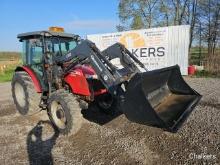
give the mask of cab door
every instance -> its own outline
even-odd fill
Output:
[[[40,38],[38,39],[26,39],[22,41],[23,45],[22,60],[23,65],[26,66],[30,67],[34,72],[37,77],[37,78],[39,81],[44,92],[45,91],[47,90],[47,85],[44,84],[46,84],[45,81],[43,69],[43,45]]]
[[[42,64],[43,58],[43,45],[40,39],[31,39],[27,41],[27,46],[26,44],[27,48],[27,57],[26,55],[27,59],[25,60],[27,60],[26,64],[30,66],[36,74],[39,79],[42,80],[43,74],[43,62]]]

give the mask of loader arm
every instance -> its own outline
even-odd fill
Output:
[[[162,128],[171,132],[176,132],[198,103],[201,98],[201,95],[191,88],[184,80],[181,75],[179,66],[177,65],[148,72],[144,65],[121,44],[117,43],[109,47],[105,50],[101,52],[95,45],[95,44],[88,40],[82,40],[80,44],[66,55],[57,59],[56,58],[57,63],[63,63],[77,58],[77,63],[89,63],[95,71],[98,77],[110,94],[120,102],[121,108],[126,117],[131,121],[141,124]],[[115,58],[119,58],[120,62],[123,67],[122,70],[116,67],[110,61]],[[138,67],[144,68],[146,72],[141,72]],[[124,83],[125,88],[120,87]]]
[[[115,44],[111,47],[102,52],[97,48],[95,44],[88,40],[82,40],[80,44],[79,45],[64,56],[59,57],[55,59],[56,63],[61,64],[70,61],[77,58],[77,62],[75,59],[75,63],[72,63],[73,66],[79,63],[84,63],[84,62],[88,63],[92,66],[96,73],[98,77],[98,78],[103,84],[108,91],[113,95],[117,95],[117,91],[118,85],[123,83],[129,80],[132,76],[140,71],[134,62],[135,60],[132,60],[131,54],[127,53],[126,52],[126,48],[124,47],[120,44],[119,43]],[[119,57],[124,68],[123,69],[119,69],[111,63],[109,58],[110,56],[114,56],[114,58]],[[71,66],[66,69],[65,72],[67,72],[71,70],[72,66]],[[145,66],[137,59],[136,59],[137,62],[143,66],[141,67]],[[110,58],[113,59],[113,57]]]

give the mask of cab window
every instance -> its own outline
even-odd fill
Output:
[[[31,55],[31,64],[38,64],[42,62],[42,59],[43,51],[42,47],[39,47],[35,46],[31,48],[31,52],[30,57]]]
[[[33,40],[29,40],[29,55],[28,64],[34,65],[35,64],[41,64],[42,62],[43,54],[43,50],[42,41],[41,43],[40,39],[31,39]]]
[[[67,39],[63,38],[57,39],[59,38],[52,38],[54,39],[50,39],[46,41],[47,48],[48,46],[49,48],[48,50],[54,54],[56,56],[61,56],[66,54],[71,50],[75,48],[77,44],[77,42],[72,39]]]
[[[25,40],[24,39],[23,44],[22,61],[24,65],[27,64],[31,65],[38,64],[42,63],[43,53],[43,47],[41,42],[40,39],[31,39],[29,40]]]

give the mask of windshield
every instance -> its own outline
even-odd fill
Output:
[[[52,53],[56,55],[57,56],[61,56],[67,54],[68,52],[76,47],[77,43],[73,38],[62,38],[55,37],[47,39],[46,38],[46,43],[47,51]]]

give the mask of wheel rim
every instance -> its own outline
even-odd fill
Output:
[[[25,92],[23,87],[20,83],[16,82],[14,87],[15,89],[15,95],[17,102],[18,103],[20,107],[24,107],[25,105]]]
[[[62,107],[58,102],[54,101],[53,101],[51,105],[51,116],[55,125],[60,129],[65,129],[66,125],[66,118],[65,113]]]
[[[107,96],[104,96],[100,99],[98,103],[100,107],[102,107],[104,109],[109,109],[113,103],[113,97],[109,95],[105,95]]]

